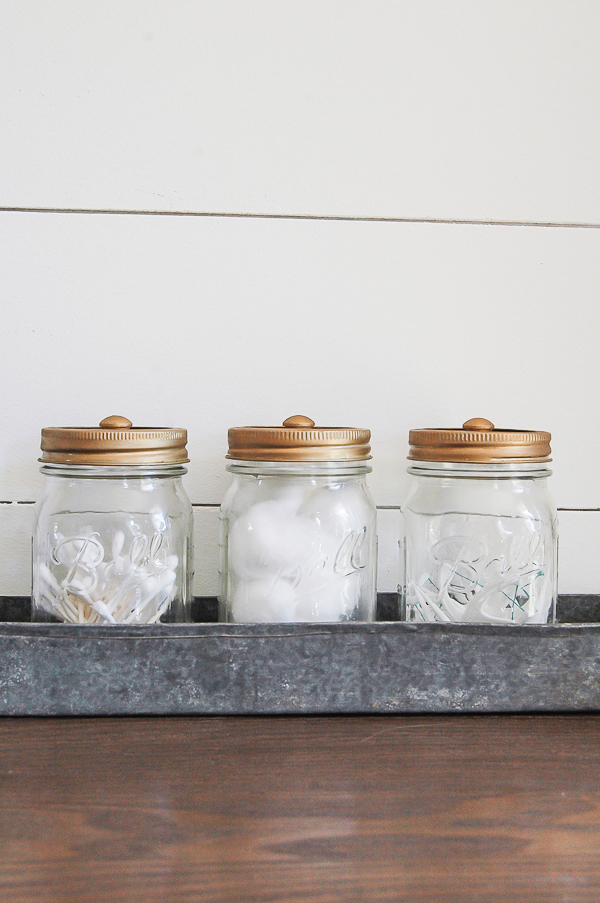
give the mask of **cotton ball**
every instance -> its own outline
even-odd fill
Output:
[[[333,578],[335,561],[339,545],[339,540],[324,531],[318,530],[313,523],[306,519],[300,519],[305,531],[302,554],[295,557],[294,564],[298,582],[316,584],[328,583]]]
[[[228,544],[228,557],[231,568],[242,578],[258,578],[297,567],[310,552],[313,526],[308,519],[297,517],[278,501],[262,501],[253,506],[233,523],[230,530]]]
[[[241,583],[234,593],[231,610],[232,621],[239,623],[256,623],[279,622],[287,623],[295,621],[296,601],[296,594],[292,584],[286,581],[257,580]]]
[[[253,479],[240,481],[238,485],[234,484],[224,500],[223,509],[232,520],[247,512],[251,507],[264,501],[274,501],[279,503],[285,508],[295,513],[303,502],[311,486],[306,487],[296,482],[283,481],[276,478]]]
[[[242,480],[238,483],[234,482],[227,492],[222,505],[223,512],[233,520],[243,514],[262,497],[261,488],[261,480],[254,478],[247,480]]]
[[[340,546],[340,538],[322,530],[311,534],[311,549],[298,573],[297,593],[299,601],[298,620],[311,621],[334,621],[350,618],[358,603],[360,592],[360,574],[352,565],[349,559],[349,554],[344,554],[353,546],[353,533],[348,533]]]
[[[319,488],[312,492],[299,509],[299,513],[313,520],[318,527],[337,536],[342,536],[353,530],[357,533],[370,526],[373,519],[373,510],[370,500],[364,491],[358,487],[340,483]]]
[[[350,620],[359,602],[360,590],[360,578],[358,573],[353,573],[341,579],[334,579],[329,583],[314,584],[311,588],[310,583],[304,588],[298,587],[297,621],[329,621]]]
[[[273,481],[272,485],[268,486],[268,494],[270,499],[278,503],[287,510],[296,514],[312,489],[311,482],[295,481],[290,482],[286,481]]]

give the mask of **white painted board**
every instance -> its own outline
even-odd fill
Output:
[[[600,223],[600,185],[597,151],[600,141],[600,114],[596,97],[600,78],[600,3],[550,0],[268,0],[2,0],[0,30],[0,124],[0,206],[116,209]]]
[[[229,480],[225,468],[228,427],[249,424],[276,425],[295,412],[309,415],[320,424],[371,428],[374,469],[369,482],[377,505],[400,505],[404,495],[408,429],[429,426],[457,427],[470,417],[484,416],[503,428],[547,429],[553,433],[553,493],[559,508],[600,508],[600,471],[589,464],[600,443],[600,420],[597,416],[600,258],[600,230],[235,219],[0,213],[0,289],[3,308],[0,395],[4,428],[0,433],[0,501],[35,500],[41,485],[37,461],[42,426],[94,425],[111,413],[125,414],[137,425],[187,427],[191,462],[186,485],[193,502],[219,505]]]

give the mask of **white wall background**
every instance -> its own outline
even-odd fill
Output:
[[[561,511],[560,591],[599,592],[600,496],[598,391],[600,246],[600,0],[27,0],[0,0],[0,288],[2,303],[0,474],[0,594],[28,593],[31,504],[42,486],[37,461],[41,426],[95,424],[110,413],[123,413],[137,424],[187,426],[191,458],[188,489],[195,505],[198,549],[196,593],[215,593],[217,508],[228,481],[224,466],[227,427],[251,423],[275,424],[294,413],[304,412],[320,423],[371,428],[375,469],[370,482],[380,511],[380,590],[394,590],[398,579],[396,551],[409,427],[458,425],[471,416],[486,416],[502,427],[548,429],[553,433],[554,494]]]

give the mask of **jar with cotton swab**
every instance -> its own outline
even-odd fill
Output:
[[[368,621],[374,618],[376,591],[376,510],[365,480],[370,469],[370,432],[364,429],[319,427],[309,418],[296,414],[277,427],[242,427],[229,430],[228,470],[234,478],[221,507],[221,571],[220,620],[235,622],[307,622]]]
[[[105,418],[97,428],[43,428],[41,470],[45,477],[44,491],[36,505],[33,544],[33,620],[97,626],[151,624],[190,621],[193,546],[192,537],[192,507],[182,482],[188,460],[186,429],[134,427],[129,419],[117,415]]]
[[[543,431],[497,429],[491,421],[474,417],[460,427],[410,430],[410,487],[403,506],[404,583],[401,598],[401,613],[407,621],[507,625],[543,624],[554,620],[557,591],[557,513],[548,488],[551,434]]]

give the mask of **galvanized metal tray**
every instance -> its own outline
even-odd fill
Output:
[[[274,625],[225,625],[206,621],[216,614],[215,599],[196,600],[195,613],[204,623],[139,627],[99,627],[7,621],[0,623],[0,715],[191,715],[571,711],[600,709],[600,623],[575,623],[514,628],[476,625],[410,624],[398,622]],[[600,596],[570,597],[560,599],[559,618],[572,621],[599,619]],[[0,616],[28,617],[26,598],[0,601]],[[395,615],[396,599],[390,594],[379,599],[379,616]]]

